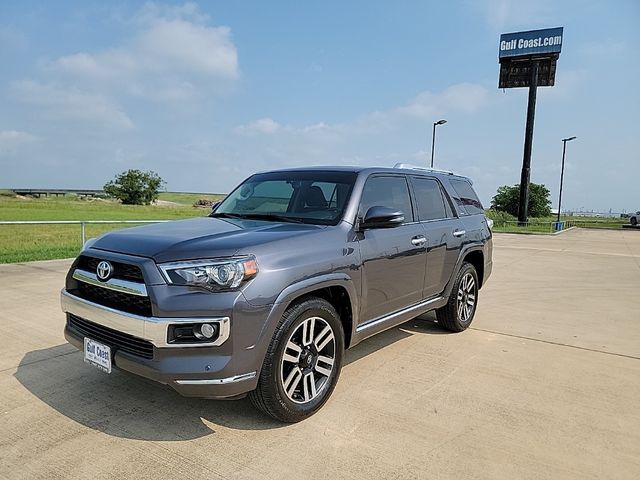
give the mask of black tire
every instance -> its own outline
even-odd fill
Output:
[[[632,225],[636,226],[638,223],[637,217],[631,217],[630,221],[631,225]]]
[[[327,401],[334,389],[339,377],[344,353],[344,335],[342,323],[334,307],[324,299],[309,296],[297,301],[286,310],[276,329],[266,354],[260,374],[257,387],[249,396],[254,406],[268,415],[282,422],[293,423],[301,421],[316,413]],[[316,349],[320,335],[312,335],[313,343],[307,347],[301,346],[302,353],[297,352],[299,363],[288,362],[285,358],[285,351],[292,352],[287,345],[299,332],[304,335],[304,323],[318,318],[312,322],[321,326],[323,331],[329,326],[333,335],[333,343],[326,348],[333,347],[333,362],[330,374],[322,377],[325,381],[316,393],[315,380],[317,374],[320,383],[320,375],[316,369],[322,368],[326,371],[326,365],[322,366],[317,353],[310,361],[306,349]],[[285,370],[288,366],[290,374],[293,369],[299,369],[300,380],[295,384],[300,386],[300,393],[297,389],[290,397],[285,388]],[[318,396],[306,401],[307,391],[311,390],[310,384],[314,381],[313,394]]]
[[[460,332],[469,327],[474,317],[478,302],[478,292],[479,288],[478,277],[475,267],[471,263],[464,262],[461,267],[457,275],[447,304],[436,311],[438,323],[448,330],[454,332]],[[469,274],[473,280],[472,292],[466,292],[467,288],[464,288],[463,281],[468,282]],[[470,294],[473,295],[473,305],[464,310],[464,304],[470,300]],[[463,311],[461,315],[460,311],[461,303]]]

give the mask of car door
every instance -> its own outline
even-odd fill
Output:
[[[405,175],[378,174],[368,178],[363,189],[358,216],[362,219],[370,207],[379,206],[387,207],[402,211],[405,216],[405,223],[392,228],[372,228],[360,232],[358,241],[362,260],[362,276],[361,323],[378,318],[418,302],[422,299],[422,294],[426,261],[426,243],[422,226],[415,221],[408,183]]]
[[[435,177],[417,176],[411,176],[411,181],[416,207],[418,220],[424,229],[427,242],[427,255],[423,294],[423,298],[427,299],[441,294],[444,290],[455,267],[462,244],[460,221],[454,214],[449,200],[441,184]]]

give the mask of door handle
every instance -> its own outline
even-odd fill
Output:
[[[425,236],[420,235],[413,237],[411,240],[412,245],[417,246],[421,246],[425,244],[427,240]]]
[[[456,230],[453,232],[453,236],[458,237],[463,237],[466,233],[466,231],[464,230]]]

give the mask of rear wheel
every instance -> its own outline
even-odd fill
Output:
[[[448,330],[455,332],[459,332],[464,330],[469,327],[474,317],[477,305],[479,288],[478,277],[475,267],[471,263],[464,262],[457,276],[450,295],[447,305],[437,310],[436,312],[438,323]]]
[[[634,226],[638,224],[638,222],[637,217],[631,217],[630,222]]]
[[[256,390],[250,393],[251,402],[259,409],[278,420],[291,423],[300,421],[310,416],[320,409],[329,398],[337,382],[341,368],[344,349],[344,337],[342,325],[337,313],[331,304],[324,300],[316,297],[309,297],[295,303],[286,310],[275,332],[265,358]]]

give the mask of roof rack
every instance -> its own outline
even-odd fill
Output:
[[[393,168],[402,169],[406,169],[426,171],[451,175],[454,175],[454,172],[446,170],[436,169],[428,167],[418,166],[406,163],[396,163]]]

